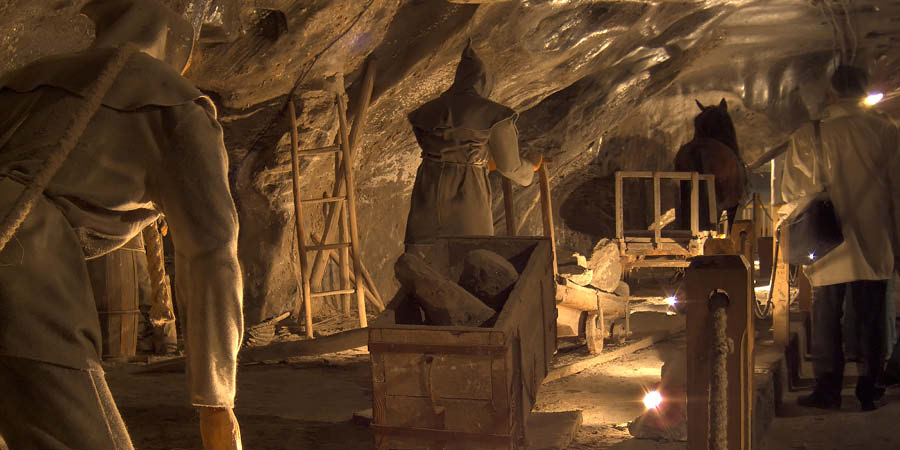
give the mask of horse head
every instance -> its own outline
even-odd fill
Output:
[[[697,100],[694,100],[701,112],[694,118],[695,138],[707,138],[714,139],[725,144],[737,153],[739,153],[735,129],[731,118],[727,110],[727,101],[723,98],[719,105],[711,106],[705,106]]]

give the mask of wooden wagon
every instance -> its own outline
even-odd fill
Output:
[[[491,250],[508,259],[521,274],[493,327],[473,327],[406,325],[398,323],[398,310],[406,300],[395,302],[370,325],[369,338],[373,380],[373,431],[376,449],[426,449],[507,450],[524,448],[526,423],[556,347],[556,306],[551,243],[545,238],[505,237],[462,237],[441,239],[426,252],[427,260],[453,280],[458,280],[465,255],[474,248]]]

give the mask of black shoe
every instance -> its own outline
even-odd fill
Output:
[[[839,410],[841,407],[841,399],[840,394],[830,394],[817,390],[808,396],[797,398],[797,404],[801,406],[821,409],[834,410]]]
[[[870,377],[860,377],[859,381],[856,387],[856,395],[860,402],[862,411],[874,411],[887,403],[884,400],[885,389],[876,385]]]

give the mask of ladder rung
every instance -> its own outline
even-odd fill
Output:
[[[349,243],[333,243],[335,244],[317,245],[307,246],[304,248],[308,251],[318,251],[340,249],[344,248],[348,248],[352,245]]]
[[[321,292],[311,293],[310,296],[312,298],[323,297],[332,295],[351,294],[356,292],[355,289],[343,289],[341,290],[325,291]]]
[[[339,196],[335,197],[316,198],[308,199],[303,199],[301,203],[305,205],[308,204],[331,203],[346,200],[346,196]]]
[[[303,157],[307,157],[316,155],[323,154],[333,153],[341,150],[340,145],[331,145],[333,146],[321,147],[322,148],[304,149],[298,150],[298,156]]]

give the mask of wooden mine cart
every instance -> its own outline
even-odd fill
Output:
[[[508,450],[524,448],[526,423],[556,347],[556,311],[551,246],[548,238],[502,237],[442,238],[426,252],[426,260],[454,280],[458,280],[466,253],[475,249],[491,250],[507,258],[521,274],[493,327],[474,327],[407,325],[397,323],[404,299],[394,302],[370,325],[369,342],[373,375],[373,418],[372,427],[376,449],[425,449]]]

